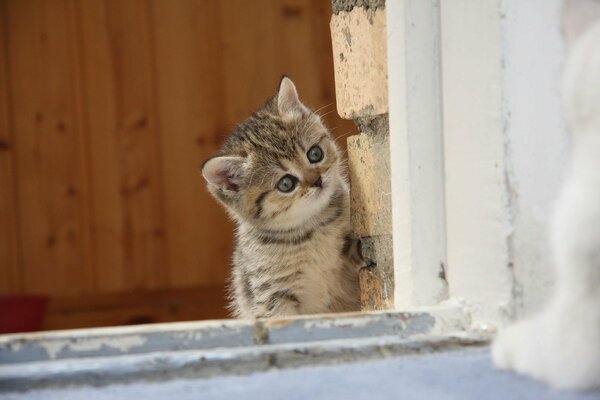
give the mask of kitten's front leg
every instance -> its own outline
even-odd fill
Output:
[[[532,319],[520,321],[500,333],[496,339],[492,347],[492,357],[496,366],[501,369],[514,370],[524,373],[532,373],[536,371],[538,363],[544,363],[540,353],[537,349],[540,345],[540,340],[539,336],[541,329],[541,325],[540,316]]]
[[[342,249],[342,256],[346,259],[347,263],[352,266],[352,268],[356,274],[364,267],[369,265],[373,263],[372,260],[367,260],[363,255],[362,241],[358,238],[355,237],[352,233],[348,233],[344,238]]]
[[[600,349],[598,345],[600,336],[600,315],[597,298],[592,300],[581,298],[569,303],[561,301],[555,301],[542,313],[530,319],[519,322],[499,334],[492,347],[492,355],[495,365],[500,368],[517,371],[548,383],[556,388],[581,389],[600,388]]]

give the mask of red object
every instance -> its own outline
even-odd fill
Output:
[[[43,327],[45,314],[48,302],[48,298],[43,296],[27,296],[15,295],[13,296],[0,296],[0,334],[11,333],[40,331]]]

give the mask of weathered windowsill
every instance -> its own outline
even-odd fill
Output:
[[[200,378],[247,374],[255,372],[322,364],[333,364],[401,355],[431,353],[485,345],[486,339],[464,333],[465,323],[462,313],[457,309],[440,308],[427,311],[401,312],[379,312],[297,317],[281,320],[236,321],[230,320],[159,324],[128,327],[76,330],[0,336],[0,392],[81,386],[97,386],[140,381],[163,381],[179,378]]]

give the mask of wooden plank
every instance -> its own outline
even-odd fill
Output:
[[[344,136],[339,142],[345,148],[345,134],[357,132],[352,122],[341,120],[335,111],[333,68],[328,22],[331,15],[330,5],[309,0],[266,0],[251,2],[237,0],[220,3],[221,15],[222,58],[225,79],[223,89],[227,100],[225,104],[228,122],[235,123],[246,117],[263,103],[265,99],[275,93],[279,79],[283,74],[287,74],[297,85],[302,101],[316,109],[321,108],[320,113],[328,113],[324,118],[329,126],[339,127],[336,134]]]
[[[85,96],[86,129],[91,150],[90,169],[91,191],[93,196],[92,221],[93,258],[99,291],[119,291],[136,288],[168,287],[169,283],[165,261],[165,231],[162,200],[163,190],[155,105],[150,27],[147,3],[140,1],[87,1],[78,4],[82,42],[81,57],[83,84]]]
[[[266,98],[274,94],[278,84],[278,80],[285,71],[281,66],[281,61],[276,56],[274,37],[282,33],[275,31],[273,1],[264,1],[248,2],[241,0],[220,2],[220,22],[219,26],[222,46],[220,55],[223,61],[223,74],[225,78],[222,89],[226,100],[224,104],[224,114],[226,118],[226,124],[231,127],[235,124],[246,118],[263,103]],[[252,81],[252,85],[247,84]]]
[[[7,19],[4,2],[0,2],[0,277],[0,294],[20,293],[21,289],[21,274],[19,268],[17,243],[18,245],[17,206],[18,202],[16,198],[17,191],[15,175],[15,148],[11,120],[11,109],[8,76],[7,29]]]
[[[89,289],[89,268],[82,255],[83,234],[80,220],[82,205],[82,179],[80,160],[80,146],[75,105],[75,87],[72,80],[74,69],[69,38],[72,34],[69,10],[65,1],[8,1],[4,3],[8,35],[7,57],[10,76],[14,143],[16,147],[16,177],[18,192],[21,257],[24,291],[31,293],[82,293]]]
[[[151,5],[154,43],[154,58],[152,62],[156,67],[158,125],[161,145],[162,171],[164,178],[166,236],[173,239],[168,241],[168,272],[172,287],[219,284],[223,284],[227,274],[232,245],[233,227],[223,210],[205,189],[204,181],[199,173],[201,162],[215,154],[222,142],[228,129],[224,116],[222,87],[224,79],[219,54],[220,50],[219,23],[219,3],[213,2],[179,1],[175,2],[153,1]]]
[[[179,289],[160,290],[89,295],[84,298],[78,297],[56,297],[50,302],[44,326],[46,330],[129,325],[136,324],[228,318],[229,314],[226,308],[224,287],[216,285]]]

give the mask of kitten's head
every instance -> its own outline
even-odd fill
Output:
[[[281,80],[278,93],[248,119],[238,125],[217,156],[206,161],[201,170],[211,194],[221,202],[235,219],[266,229],[284,230],[299,227],[316,216],[327,206],[340,178],[340,156],[338,148],[317,114],[311,111],[300,102],[295,86],[291,80],[285,77]]]

